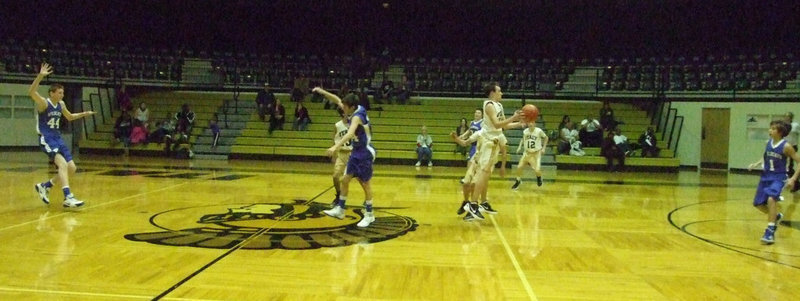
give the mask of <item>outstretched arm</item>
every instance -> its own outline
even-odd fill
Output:
[[[748,166],[748,170],[751,170],[763,165],[764,162],[762,157],[759,161],[752,163]]]
[[[494,128],[501,129],[499,128],[504,128],[520,119],[520,112],[516,111],[514,115],[507,119],[501,121],[496,117],[497,113],[495,109],[495,106],[490,104],[491,103],[486,103],[484,110],[486,112],[484,117],[486,121],[486,119],[494,125]]]
[[[65,103],[61,100],[62,115],[69,121],[71,121],[89,116],[95,114],[97,113],[93,111],[87,111],[79,113],[71,113],[66,107]]]
[[[336,95],[327,91],[320,87],[316,87],[312,89],[312,93],[315,92],[320,94],[324,96],[324,97],[338,106],[343,109],[342,106],[342,100]]]
[[[38,92],[39,85],[43,78],[48,75],[52,73],[52,68],[48,63],[43,63],[39,72],[33,82],[29,88],[28,93],[29,95],[34,101],[38,112],[41,112],[45,110],[47,106],[47,102]]]

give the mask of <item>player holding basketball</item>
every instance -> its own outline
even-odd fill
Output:
[[[756,208],[767,214],[768,224],[764,234],[761,239],[762,244],[771,244],[775,241],[774,236],[778,223],[784,214],[778,212],[777,200],[778,202],[780,195],[785,183],[791,190],[800,173],[800,169],[797,169],[791,178],[787,182],[786,167],[788,158],[792,158],[796,161],[800,161],[800,157],[791,145],[784,140],[784,137],[789,134],[791,129],[790,125],[781,120],[771,122],[769,131],[770,139],[767,143],[763,157],[757,162],[750,164],[748,168],[752,169],[762,165],[763,169],[762,173],[753,203]]]
[[[342,100],[337,96],[319,87],[315,87],[312,92],[319,93],[332,102],[338,105],[349,118],[349,125],[346,134],[325,152],[328,156],[332,156],[346,143],[351,142],[352,150],[348,160],[344,174],[340,182],[340,191],[339,202],[331,209],[323,211],[326,215],[341,219],[345,216],[344,210],[349,190],[349,183],[353,178],[357,178],[365,193],[365,215],[357,225],[359,227],[368,227],[375,219],[372,206],[373,195],[370,182],[373,172],[372,164],[375,158],[375,151],[371,144],[371,131],[366,109],[358,104],[360,100],[353,94],[348,95]]]
[[[528,127],[523,132],[523,136],[517,149],[517,153],[519,153],[524,145],[525,151],[519,162],[516,171],[516,177],[515,182],[512,187],[515,191],[521,183],[521,176],[525,165],[529,165],[534,171],[537,177],[537,185],[542,187],[541,158],[545,151],[545,147],[549,140],[548,136],[541,129],[536,126],[536,121],[534,120],[528,123]]]
[[[44,204],[49,204],[48,192],[54,186],[56,182],[60,182],[64,196],[63,206],[72,208],[82,206],[84,202],[76,199],[70,190],[69,183],[69,176],[74,174],[77,169],[67,145],[63,141],[59,130],[61,117],[71,121],[95,114],[92,110],[74,114],[69,111],[62,100],[64,96],[64,87],[59,84],[52,84],[48,91],[49,97],[45,99],[38,92],[39,85],[43,78],[52,73],[52,67],[46,63],[42,63],[39,73],[30,87],[28,93],[33,100],[38,114],[37,132],[40,134],[39,141],[41,149],[47,154],[57,167],[58,175],[45,182],[35,185],[35,190]]]
[[[466,209],[471,212],[480,210],[494,215],[498,212],[492,208],[488,201],[484,201],[479,206],[476,201],[478,197],[486,193],[488,186],[488,182],[494,166],[497,162],[497,155],[507,142],[506,138],[502,131],[504,129],[516,128],[523,125],[516,122],[521,116],[519,112],[515,112],[513,116],[506,120],[503,107],[501,103],[502,99],[502,90],[496,83],[492,83],[485,88],[485,92],[488,98],[483,104],[483,122],[479,137],[478,150],[475,156],[476,171],[475,180],[475,187],[473,191],[473,200]]]
[[[345,166],[346,166],[352,150],[351,141],[347,141],[340,147],[338,151],[334,153],[332,160],[334,164],[333,177],[333,184],[336,191],[336,196],[332,203],[334,206],[338,204],[341,191],[340,188],[340,180],[344,173]],[[346,134],[348,130],[347,116],[346,116],[341,108],[336,108],[342,120],[337,121],[334,126],[334,133],[333,138],[334,144],[338,143]]]

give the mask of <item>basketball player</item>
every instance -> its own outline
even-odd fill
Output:
[[[464,200],[456,214],[460,215],[466,212],[468,213],[464,218],[465,222],[477,219],[482,221],[484,217],[480,211],[487,212],[479,208],[475,209],[470,203],[476,203],[480,200],[483,203],[488,203],[487,195],[488,189],[483,191],[479,196],[473,196],[474,187],[477,171],[477,161],[480,151],[477,151],[468,163],[467,171],[463,179],[462,189]],[[502,160],[500,172],[501,177],[505,177],[505,167],[507,155],[507,148],[505,142],[501,142],[502,140],[498,138],[498,146],[490,159],[496,163],[498,154],[502,154]],[[461,146],[465,146],[480,140],[483,131],[478,131],[473,134],[466,140],[461,139],[455,132],[451,132],[450,136],[453,141]],[[489,174],[493,171],[495,166],[491,165]],[[479,149],[482,143],[478,143]]]
[[[483,110],[479,108],[474,111],[474,120],[470,122],[470,126],[467,132],[464,133],[461,137],[461,139],[467,140],[471,135],[479,131],[480,131],[483,120]],[[468,160],[472,158],[476,152],[477,142],[473,142],[471,146],[469,153]]]
[[[73,208],[82,206],[84,202],[76,199],[70,190],[69,183],[69,176],[74,174],[77,169],[69,149],[62,139],[59,131],[61,117],[71,121],[95,114],[92,110],[74,114],[69,111],[62,100],[64,96],[64,87],[59,84],[52,84],[48,91],[49,97],[45,99],[37,91],[40,83],[44,77],[52,73],[52,68],[48,63],[43,63],[39,73],[30,87],[28,92],[35,104],[38,122],[37,131],[40,135],[39,140],[41,149],[47,154],[57,167],[58,175],[45,182],[35,185],[35,190],[44,204],[49,204],[48,192],[54,186],[56,182],[60,182],[64,196],[63,207]]]
[[[485,92],[488,98],[483,104],[483,120],[478,151],[477,152],[475,186],[473,193],[473,202],[469,204],[472,210],[482,210],[491,214],[498,213],[491,206],[488,201],[480,203],[480,207],[474,200],[479,196],[485,193],[488,187],[488,183],[493,167],[497,162],[497,155],[502,147],[506,144],[507,140],[502,130],[521,126],[523,124],[515,122],[521,118],[520,112],[516,112],[513,116],[506,120],[503,107],[501,103],[502,99],[502,90],[496,83],[492,83],[485,88]]]
[[[754,198],[753,205],[762,212],[767,214],[768,224],[764,234],[760,241],[764,244],[771,244],[775,241],[774,236],[778,223],[784,214],[778,212],[777,200],[778,202],[780,195],[785,183],[791,190],[800,173],[800,169],[796,170],[792,177],[787,180],[786,168],[788,158],[792,158],[796,161],[800,161],[800,157],[789,143],[783,138],[790,133],[791,128],[789,124],[782,120],[771,121],[769,131],[770,139],[766,145],[765,151],[761,160],[750,165],[749,168],[752,169],[762,165],[763,169],[759,184]]]
[[[521,158],[516,170],[516,177],[515,182],[512,187],[515,191],[521,183],[521,176],[525,165],[529,165],[534,171],[537,177],[537,185],[542,187],[541,157],[545,151],[545,147],[549,140],[548,136],[544,132],[544,131],[537,127],[535,121],[529,123],[527,128],[523,131],[523,136],[517,149],[517,153],[519,153],[524,145],[525,151]]]
[[[336,196],[332,203],[333,207],[338,204],[341,191],[340,188],[340,180],[344,173],[344,169],[351,154],[352,147],[351,145],[352,141],[347,141],[340,147],[338,151],[334,153],[332,160],[334,164],[333,177],[333,182],[336,192]],[[348,130],[347,116],[346,116],[341,108],[337,108],[337,111],[342,119],[335,123],[334,128],[335,129],[333,138],[334,144],[338,143],[346,134]]]
[[[349,188],[349,183],[353,178],[357,178],[365,193],[365,215],[357,225],[359,227],[368,227],[375,219],[372,206],[372,199],[373,195],[370,182],[373,172],[372,164],[375,158],[375,151],[371,144],[371,132],[369,120],[365,108],[359,105],[359,98],[353,94],[348,95],[342,100],[337,96],[317,86],[311,91],[321,94],[330,101],[338,105],[349,117],[349,126],[345,135],[325,152],[328,156],[332,156],[346,143],[351,142],[352,150],[348,160],[344,174],[340,182],[340,190],[339,203],[331,209],[322,211],[327,215],[341,219],[345,217],[344,210]]]
[[[470,203],[470,199],[474,188],[474,184],[473,177],[475,173],[474,156],[476,152],[477,142],[477,138],[474,138],[470,144],[470,149],[467,161],[468,162],[466,174],[460,181],[462,185],[462,193],[464,199],[457,211],[457,215],[465,214],[465,205]],[[466,144],[459,143],[459,140],[470,140],[469,138],[480,131],[483,115],[482,109],[479,108],[474,111],[474,119],[470,124],[469,128],[461,137],[451,137],[454,142],[466,148]],[[478,211],[476,216],[469,214],[464,217],[468,220],[473,218],[482,219],[484,218]],[[451,136],[454,136],[456,133],[452,131]]]
[[[789,133],[785,138],[788,144],[792,145],[792,146],[796,152],[798,149],[798,138],[800,131],[800,123],[793,121],[794,114],[791,112],[787,112],[784,116],[784,121],[792,127]],[[795,168],[795,163],[790,157],[789,160],[787,174],[787,178],[794,174]],[[791,190],[792,193],[796,192],[800,187],[800,183],[795,181],[794,186]]]

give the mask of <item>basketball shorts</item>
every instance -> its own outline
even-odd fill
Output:
[[[768,197],[772,197],[777,201],[785,184],[783,180],[775,179],[769,179],[765,180],[763,179],[759,181],[759,182],[753,202],[753,206],[759,206],[767,204]]]
[[[541,152],[539,151],[530,152],[526,151],[527,152],[524,152],[521,158],[518,166],[521,168],[523,164],[527,164],[531,166],[533,169],[538,170],[541,168]]]
[[[67,163],[73,160],[73,158],[67,146],[61,138],[62,137],[50,137],[40,136],[39,139],[40,149],[45,153],[46,153],[51,161],[54,160],[55,156],[60,153],[64,158]]]

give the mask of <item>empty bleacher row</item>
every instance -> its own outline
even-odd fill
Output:
[[[800,70],[800,60],[790,53],[782,55],[773,54],[769,55],[744,55],[732,56],[728,55],[685,58],[658,58],[652,57],[646,60],[640,58],[619,60],[615,59],[603,60],[599,59],[594,61],[595,67],[603,67],[600,83],[597,88],[601,91],[651,91],[659,89],[670,91],[711,91],[734,90],[781,90],[786,88],[787,81],[794,80]]]
[[[24,73],[29,74],[38,72],[39,65],[45,61],[53,66],[56,75],[96,78],[116,78],[134,80],[149,80],[178,81],[181,77],[181,68],[183,57],[180,51],[172,51],[165,49],[150,49],[93,45],[55,42],[47,43],[40,41],[33,42],[28,40],[18,41],[10,39],[0,47],[0,61],[5,66],[4,71],[11,73]]]
[[[568,58],[453,58],[395,57],[384,63],[379,57],[333,56],[323,55],[250,53],[223,51],[197,51],[185,49],[164,49],[123,47],[8,39],[0,47],[0,70],[10,73],[34,74],[42,61],[53,64],[57,75],[137,81],[181,81],[184,60],[190,58],[210,61],[213,69],[223,75],[225,84],[239,84],[252,87],[267,83],[279,89],[286,89],[292,86],[295,78],[305,76],[316,84],[336,88],[347,86],[352,89],[360,86],[375,87],[382,83],[372,81],[379,78],[387,64],[400,69],[413,83],[414,90],[419,93],[434,92],[447,92],[477,94],[487,82],[497,82],[507,91],[537,92],[558,91],[563,89],[577,67],[600,67],[596,90],[601,91],[684,91],[781,90],[786,88],[787,81],[795,80],[800,69],[800,59],[793,54],[717,55],[687,57],[611,58],[586,59]]]

